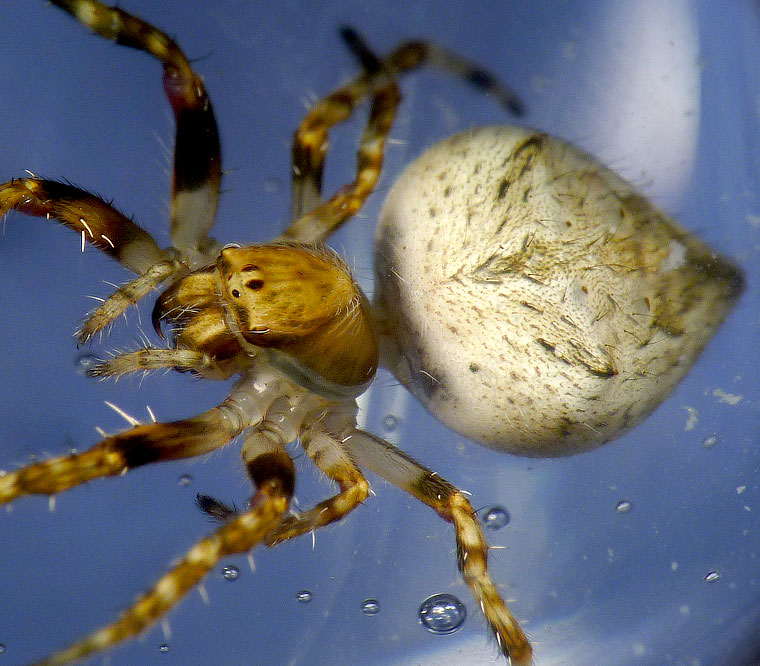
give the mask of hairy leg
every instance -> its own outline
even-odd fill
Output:
[[[283,232],[282,238],[310,243],[322,241],[359,210],[377,182],[382,164],[384,144],[390,130],[400,99],[398,88],[392,77],[386,75],[373,95],[369,118],[357,152],[357,174],[355,180],[341,188],[338,192],[325,202],[304,213]],[[299,131],[300,137],[296,141],[309,154],[307,159],[314,163],[322,164],[327,144],[327,128],[349,116],[353,107],[366,93],[370,77],[362,77],[355,82],[338,91],[314,107]],[[315,185],[308,169],[303,184],[294,188],[303,190],[294,197],[312,197]],[[313,202],[306,200],[305,204],[297,203],[298,209]],[[302,168],[294,166],[294,172]]]
[[[217,207],[221,177],[221,157],[217,126],[211,104],[202,79],[196,74],[179,46],[163,32],[146,22],[120,9],[107,6],[96,0],[51,0],[53,4],[64,10],[99,35],[116,43],[147,52],[161,62],[164,70],[163,83],[165,92],[174,112],[176,124],[174,167],[171,208],[171,234],[174,246],[188,252],[206,252],[217,244],[206,235],[213,225]]]
[[[342,217],[341,212],[359,208],[374,186],[374,182],[366,189],[358,190],[348,207],[346,198],[340,198],[331,206],[320,206],[323,168],[328,146],[328,132],[331,127],[346,120],[367,96],[386,95],[387,79],[422,66],[430,66],[462,79],[497,99],[502,105],[515,115],[523,114],[522,104],[514,92],[485,70],[457,54],[426,41],[412,41],[401,44],[383,60],[374,55],[358,33],[350,28],[341,28],[341,36],[362,66],[363,72],[350,83],[338,89],[314,105],[303,120],[294,135],[292,150],[293,163],[291,217],[292,225],[282,236],[302,240],[323,240],[349,216]],[[371,165],[379,171],[382,162],[384,141],[393,120],[392,112],[384,119],[384,123],[369,130],[374,121],[370,118],[367,131],[361,140],[366,152],[359,151],[359,171]],[[364,180],[368,185],[373,173],[369,168],[366,174],[358,174],[357,181]],[[377,150],[370,152],[365,147],[374,141]]]
[[[260,424],[271,402],[271,394],[280,391],[276,383],[263,387],[256,374],[247,374],[235,385],[227,398],[219,405],[195,417],[168,423],[142,424],[104,439],[89,450],[38,462],[0,476],[0,504],[8,503],[23,495],[34,494],[53,495],[100,477],[121,475],[132,469],[146,464],[195,456],[210,452],[225,445],[247,429]]]
[[[33,177],[13,180],[0,185],[0,217],[13,209],[26,214],[53,219],[80,234],[83,252],[88,242],[140,276],[119,289],[92,313],[78,333],[78,342],[83,343],[115,320],[128,308],[168,278],[187,269],[183,263],[172,257],[172,252],[160,249],[151,235],[109,204],[92,194],[68,184]]]
[[[209,537],[199,542],[166,574],[161,578],[113,623],[96,631],[78,642],[46,659],[37,662],[34,666],[61,666],[109,648],[126,639],[137,635],[152,625],[170,610],[225,556],[246,552],[262,542],[275,526],[280,522],[289,502],[292,491],[292,483],[289,487],[277,476],[272,476],[259,483],[249,510],[233,518],[220,527]]]
[[[87,480],[108,474],[120,474],[135,466],[210,452],[249,428],[258,426],[269,412],[272,416],[282,410],[294,415],[299,424],[299,397],[293,396],[294,408],[288,408],[286,398],[279,402],[272,397],[282,395],[282,388],[278,382],[252,372],[245,374],[222,404],[195,418],[168,424],[139,425],[124,433],[108,438],[89,451],[30,466],[0,478],[0,503],[8,502],[20,495],[31,493],[53,494]],[[285,443],[290,439],[275,427],[248,436],[242,449],[247,470],[256,490],[247,510],[228,519],[214,534],[198,543],[166,574],[113,622],[50,657],[37,662],[34,666],[61,666],[109,648],[147,629],[168,612],[225,556],[246,552],[260,543],[281,523],[293,493],[295,474],[292,461],[285,450]],[[314,405],[307,400],[304,410],[314,409]]]
[[[187,272],[187,266],[181,261],[177,259],[166,259],[154,265],[141,275],[120,287],[88,316],[82,327],[77,333],[77,339],[80,344],[86,343],[96,334],[111,324],[130,307],[136,303],[168,279]]]
[[[147,347],[134,351],[115,355],[111,358],[93,364],[86,372],[88,376],[100,378],[115,377],[134,372],[148,372],[159,369],[177,369],[183,371],[194,371],[200,373],[211,372],[218,368],[212,358],[203,352],[187,349],[159,349]]]
[[[486,619],[504,655],[509,657],[513,666],[529,666],[532,662],[532,650],[529,642],[515,618],[506,606],[488,572],[487,566],[488,548],[486,540],[469,501],[457,488],[420,464],[402,451],[383,439],[355,428],[344,440],[344,445],[358,465],[366,467],[395,485],[403,489],[431,507],[443,518],[454,525],[456,536],[459,569],[465,581],[480,605]]]
[[[369,496],[369,485],[360,471],[352,461],[338,438],[328,432],[323,426],[321,422],[317,422],[301,435],[301,440],[304,450],[324,474],[329,478],[338,483],[341,492],[298,515],[286,518],[267,538],[267,545],[273,546],[281,542],[312,531],[339,520],[362,503]]]
[[[23,495],[34,494],[44,494],[53,495],[100,477],[121,475],[134,468],[150,463],[195,456],[209,452],[226,444],[238,433],[229,427],[228,420],[221,405],[194,418],[168,423],[159,423],[139,425],[116,435],[107,437],[89,450],[38,462],[0,476],[0,504],[8,503]]]
[[[53,219],[80,234],[83,249],[88,242],[137,274],[143,275],[153,266],[167,259],[167,253],[157,245],[152,236],[112,206],[96,196],[74,186],[54,181],[32,177],[13,180],[0,185],[0,216],[14,209],[25,214]]]
[[[375,56],[357,34],[349,29],[343,29],[340,34],[361,61],[365,71],[353,81],[330,94],[312,107],[295,132],[292,147],[292,180],[291,226],[283,233],[283,237],[309,241],[322,240],[361,206],[376,182],[382,162],[383,143],[391,127],[400,96],[392,77],[384,68],[382,61]],[[345,186],[330,202],[340,197],[330,206],[321,203],[322,174],[328,143],[328,132],[331,127],[346,120],[367,95],[373,95],[370,117],[357,153],[357,180],[353,183],[354,189],[363,179],[369,186],[369,190],[355,190],[360,197],[353,200],[352,211],[341,217],[341,207],[348,201],[344,198],[351,186]],[[318,219],[329,217],[320,226]],[[328,232],[319,226],[330,228]]]

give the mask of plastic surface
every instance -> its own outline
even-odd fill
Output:
[[[492,70],[519,91],[529,110],[524,122],[573,141],[621,172],[680,222],[744,266],[748,287],[737,308],[676,392],[643,424],[616,442],[591,453],[558,460],[525,460],[464,442],[417,406],[389,375],[380,375],[363,404],[365,424],[473,494],[474,506],[507,508],[509,525],[490,532],[492,574],[536,643],[536,665],[739,665],[755,663],[760,615],[759,391],[760,141],[758,126],[760,19],[757,3],[621,2],[481,2],[466,9],[456,2],[353,3],[250,3],[124,0],[122,7],[154,22],[177,39],[205,77],[221,129],[226,173],[216,237],[225,242],[262,242],[284,226],[289,206],[289,142],[307,99],[328,92],[357,69],[336,35],[339,24],[353,24],[382,53],[406,37],[431,37]],[[341,524],[271,550],[254,551],[255,574],[244,557],[224,562],[239,567],[237,579],[220,569],[206,580],[209,605],[195,591],[169,616],[170,638],[159,627],[110,653],[110,664],[487,664],[502,664],[455,566],[453,532],[434,513],[373,476],[375,496]],[[0,663],[19,666],[44,655],[111,619],[213,525],[193,506],[196,491],[242,504],[250,491],[235,445],[209,459],[166,464],[90,484],[58,497],[52,514],[46,498],[25,498],[1,515]],[[0,28],[0,178],[33,173],[66,179],[103,195],[166,243],[172,122],[160,85],[160,68],[146,56],[103,42],[42,1],[6,8]],[[92,303],[84,295],[105,295],[129,274],[90,247],[82,256],[77,235],[42,220],[12,214],[6,219],[0,245],[3,287],[0,291],[0,469],[96,443],[95,424],[111,432],[125,425],[103,399],[147,420],[146,404],[163,420],[189,416],[222,399],[227,386],[172,373],[101,383],[81,376],[72,333]],[[333,241],[371,292],[371,237],[381,198],[404,165],[436,140],[471,126],[512,120],[492,102],[445,76],[424,72],[404,79],[404,99],[379,189],[368,205]],[[428,596],[446,592],[463,600],[469,614],[461,630],[436,636],[419,625],[418,608]],[[359,120],[334,133],[324,191],[331,192],[352,175]],[[306,507],[329,492],[302,456],[297,496]],[[101,347],[135,346],[141,320],[131,312]],[[362,602],[377,599],[379,613],[363,614]],[[140,312],[147,330],[150,303]]]

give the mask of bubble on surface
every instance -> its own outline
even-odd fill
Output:
[[[616,512],[619,514],[625,514],[630,513],[633,507],[631,502],[627,500],[622,500],[617,503],[616,508]]]
[[[705,448],[711,448],[715,446],[719,441],[719,437],[713,434],[707,437],[703,440],[702,445]]]
[[[100,358],[94,354],[90,353],[82,353],[77,356],[76,361],[76,366],[77,372],[84,375],[85,374],[96,365],[101,362]]]
[[[458,630],[463,624],[466,618],[466,607],[458,598],[450,594],[443,593],[430,596],[424,600],[420,606],[418,614],[421,622],[428,631],[438,634],[449,634]]]
[[[225,580],[232,582],[236,581],[239,578],[240,572],[238,567],[234,565],[225,565],[222,570],[222,575]]]
[[[308,590],[302,590],[297,593],[297,600],[301,603],[309,603],[312,599],[312,593]]]
[[[720,580],[721,576],[720,572],[716,571],[710,571],[705,575],[703,580],[708,583],[712,583],[716,582]]]
[[[180,476],[178,481],[179,485],[185,487],[191,485],[193,481],[193,476],[190,474],[184,474]]]
[[[363,614],[371,616],[379,613],[380,609],[380,605],[377,599],[370,598],[364,600],[361,605],[361,610]]]
[[[158,649],[160,653],[165,653],[169,652],[170,648],[171,647],[167,644],[161,644]]]
[[[264,188],[266,192],[271,193],[275,193],[281,190],[282,186],[282,181],[275,177],[270,177],[265,180],[264,184]]]
[[[496,505],[487,509],[483,514],[482,523],[488,529],[494,531],[498,530],[506,526],[510,520],[510,516],[506,509]]]
[[[0,654],[4,653],[6,651],[6,647],[5,644],[0,643]]]
[[[387,414],[383,419],[382,423],[383,427],[387,432],[391,432],[395,431],[398,426],[399,421],[397,417],[392,414]]]
[[[21,451],[21,457],[25,460],[27,464],[34,463],[40,460],[42,456],[40,454],[37,450],[30,447],[23,447]]]

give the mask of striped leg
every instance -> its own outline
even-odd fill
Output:
[[[369,496],[369,485],[360,471],[351,460],[339,439],[329,433],[318,423],[301,435],[301,442],[306,453],[326,476],[339,484],[341,492],[298,515],[286,518],[279,527],[267,537],[267,545],[273,546],[281,542],[312,531],[339,520],[363,502]]]
[[[176,123],[174,169],[171,208],[171,235],[174,246],[185,251],[205,251],[217,244],[206,235],[214,224],[221,179],[221,156],[217,127],[212,107],[202,79],[195,73],[186,57],[177,44],[164,33],[148,23],[117,8],[111,8],[96,0],[51,0],[53,4],[65,10],[100,36],[120,44],[147,52],[160,61],[164,70],[163,83],[165,92],[174,112]]]
[[[295,134],[293,146],[293,174],[292,225],[281,234],[283,238],[305,242],[322,241],[359,210],[377,182],[382,164],[384,145],[391,128],[400,99],[400,94],[394,79],[381,63],[358,38],[353,32],[352,50],[362,53],[362,59],[371,70],[316,104],[307,115]],[[371,92],[372,102],[368,121],[361,139],[357,155],[357,175],[355,180],[342,188],[326,202],[319,205],[323,165],[328,143],[327,138],[330,127],[347,119],[361,100]]]
[[[248,510],[231,517],[209,537],[199,542],[174,566],[115,621],[50,657],[37,662],[34,666],[61,666],[114,646],[122,641],[137,635],[154,624],[169,611],[225,556],[247,552],[264,541],[281,521],[293,494],[295,475],[294,468],[281,437],[271,430],[247,436],[243,448],[243,455],[249,475],[256,489]],[[257,406],[251,406],[251,392],[256,378],[250,377],[241,380],[223,405],[195,419],[164,426],[156,424],[157,430],[178,429],[181,437],[152,443],[149,447],[137,446],[136,464],[199,454],[211,450],[261,419],[266,407],[263,401]],[[216,428],[216,433],[189,425],[200,420],[212,421],[215,417],[225,422],[226,428]],[[248,412],[244,407],[241,403],[248,403]],[[192,442],[187,441],[186,436],[192,436]],[[223,429],[226,436],[218,437]],[[187,449],[192,444],[193,453]]]
[[[489,625],[504,655],[509,657],[512,666],[529,666],[532,662],[532,650],[529,642],[515,618],[506,606],[487,570],[488,545],[470,503],[460,491],[448,482],[418,463],[402,451],[384,440],[364,431],[354,429],[350,436],[344,440],[344,445],[359,466],[366,467],[395,485],[403,489],[434,509],[440,516],[454,525],[456,536],[459,569],[465,581],[478,602]]]
[[[328,145],[328,132],[330,128],[348,119],[356,108],[372,91],[372,76],[382,71],[382,62],[372,54],[356,33],[349,29],[343,29],[340,34],[365,65],[365,71],[352,82],[336,90],[323,99],[318,101],[309,111],[294,134],[292,148],[292,185],[291,222],[295,221],[316,207],[321,203],[321,192],[324,163]]]
[[[195,417],[170,423],[137,424],[131,429],[104,439],[89,450],[32,464],[0,476],[0,504],[8,503],[20,496],[31,494],[56,494],[96,478],[123,474],[133,468],[151,463],[197,456],[220,448],[247,429],[259,425],[278,390],[276,382],[262,389],[258,376],[254,373],[243,377],[233,388],[228,397],[219,405]]]
[[[80,344],[86,343],[96,334],[112,323],[131,306],[135,304],[153,290],[170,278],[187,272],[188,268],[182,261],[175,259],[167,259],[154,265],[143,274],[120,287],[91,313],[77,333],[77,339]]]
[[[306,216],[321,203],[322,176],[328,144],[328,130],[347,119],[367,95],[383,95],[388,77],[404,73],[425,65],[440,69],[473,85],[496,98],[503,106],[516,115],[523,114],[522,104],[516,94],[489,73],[463,57],[428,42],[412,41],[400,45],[384,60],[378,59],[352,28],[342,28],[341,35],[362,66],[363,72],[355,80],[319,101],[308,113],[295,133],[292,148],[293,171],[291,217],[293,222],[298,221],[298,226],[292,225],[283,235],[288,238],[323,240],[347,218],[334,213],[330,217],[330,209],[323,206],[318,215],[329,216],[321,225],[316,222],[317,211],[312,215]],[[359,166],[372,164],[380,171],[383,143],[393,121],[392,113],[380,129],[384,133],[381,141],[377,141],[378,132],[366,133],[361,142],[367,146],[375,139],[377,150],[364,156],[360,147]],[[371,186],[361,200],[347,208],[357,210],[371,190]],[[306,224],[317,226],[315,231],[306,231]],[[337,206],[345,205],[346,201],[342,199],[336,202]]]
[[[33,177],[13,180],[0,185],[0,217],[13,209],[26,214],[55,220],[80,234],[82,252],[89,243],[140,276],[122,287],[93,312],[78,333],[78,342],[83,343],[115,320],[128,308],[165,280],[187,269],[182,262],[170,258],[167,252],[158,247],[152,236],[113,207],[94,195],[68,184]]]
[[[96,631],[78,642],[46,659],[37,662],[34,666],[61,666],[109,648],[124,640],[137,635],[152,625],[170,610],[225,556],[247,552],[261,542],[281,520],[288,506],[292,486],[277,476],[273,476],[259,483],[250,509],[221,526],[209,537],[199,542],[165,575],[161,578],[113,623]]]
[[[319,427],[313,427],[300,438],[305,451],[326,476],[339,484],[341,490],[338,494],[295,516],[291,516],[283,520],[282,524],[270,533],[266,540],[267,545],[272,546],[325,526],[339,520],[363,502],[369,496],[369,485],[359,469],[353,463],[338,439]],[[240,513],[238,509],[208,495],[198,494],[196,502],[201,510],[212,518],[224,523]],[[249,435],[245,447],[249,447],[252,440],[258,441],[269,434],[266,429]]]
[[[103,378],[110,377],[118,377],[124,374],[135,372],[141,372],[145,373],[159,369],[175,369],[181,371],[192,371],[206,375],[213,372],[221,374],[221,370],[211,357],[205,353],[189,349],[164,349],[147,347],[136,351],[119,354],[115,354],[112,358],[98,362],[88,368],[86,374],[91,377]]]
[[[397,47],[384,61],[385,67],[394,74],[401,74],[422,66],[429,66],[440,70],[454,77],[460,78],[496,99],[504,108],[514,115],[519,116],[524,114],[524,107],[517,94],[510,88],[496,79],[491,73],[469,60],[456,53],[442,48],[431,42],[415,40],[407,42]]]
[[[142,275],[152,267],[166,259],[166,254],[156,243],[151,235],[110,205],[94,195],[68,184],[33,177],[16,179],[0,185],[0,216],[14,209],[25,214],[53,219],[80,234],[82,251],[90,243],[135,273]]]

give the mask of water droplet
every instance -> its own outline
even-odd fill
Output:
[[[363,614],[371,616],[377,614],[380,610],[380,606],[379,602],[375,599],[370,598],[363,601],[361,605],[361,610]]]
[[[506,509],[499,506],[492,506],[484,512],[482,522],[487,529],[495,531],[504,527],[510,522],[510,516]]]
[[[222,570],[222,575],[225,580],[232,582],[236,581],[239,578],[240,572],[238,567],[234,565],[225,565]]]
[[[308,590],[302,590],[297,593],[297,600],[301,603],[309,603],[312,599],[312,593]]]
[[[102,360],[95,355],[90,353],[79,354],[76,360],[76,364],[77,372],[81,374],[85,374]]]
[[[391,414],[384,416],[382,423],[383,427],[387,432],[391,432],[395,431],[398,426],[399,421],[397,417]]]
[[[721,576],[720,572],[716,571],[710,571],[705,575],[703,580],[708,583],[712,583],[716,582],[720,580]]]
[[[21,452],[22,457],[26,460],[27,464],[37,462],[41,457],[38,451],[29,447],[24,447]]]
[[[169,652],[170,648],[171,647],[167,644],[161,644],[158,649],[160,653],[165,653]]]
[[[705,448],[713,448],[718,442],[720,438],[716,435],[710,435],[703,440],[702,445]]]
[[[466,618],[466,607],[458,598],[450,594],[443,593],[431,596],[424,600],[420,606],[418,614],[421,622],[430,632],[438,634],[446,634],[453,633],[461,627]]]
[[[180,476],[178,481],[179,485],[185,487],[191,485],[193,481],[193,476],[190,474],[184,474]]]
[[[619,514],[626,514],[631,512],[632,508],[632,503],[626,500],[622,500],[617,503],[616,508],[616,512]]]
[[[264,188],[266,192],[271,193],[275,193],[281,189],[282,183],[278,178],[274,177],[270,177],[265,180],[264,184]]]

